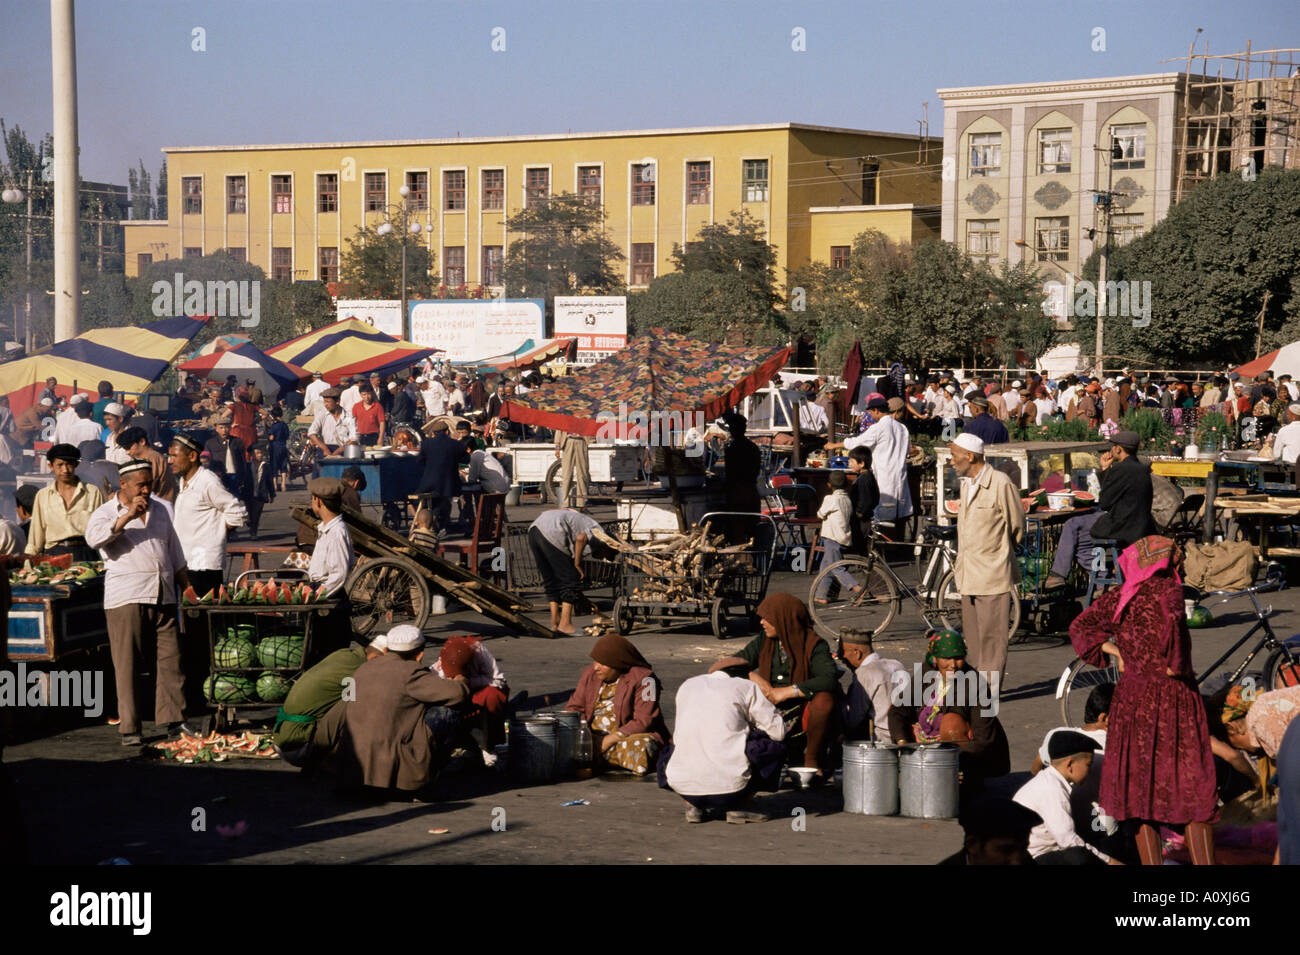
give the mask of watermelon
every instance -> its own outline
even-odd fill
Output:
[[[1213,619],[1208,609],[1196,604],[1186,616],[1186,620],[1188,628],[1204,628],[1213,625]]]
[[[183,604],[199,604],[199,596],[192,586],[188,586],[183,593]]]
[[[210,605],[214,603],[215,591],[211,590],[201,598],[198,602],[203,605]]]
[[[263,701],[275,703],[282,702],[286,697],[292,685],[290,680],[275,672],[263,672],[257,681],[255,689],[258,697]]]
[[[1095,495],[1088,491],[1084,490],[1072,491],[1076,503],[1091,504],[1095,502]]]
[[[955,515],[959,512],[960,506],[960,502],[957,500],[948,500],[944,502],[944,510],[951,515]]]
[[[328,599],[327,587],[323,583],[317,590],[315,596],[315,602],[321,602]]]
[[[247,603],[249,592],[248,588],[246,586],[242,586],[236,589],[232,597],[232,602],[236,604],[243,604]]]
[[[264,638],[257,647],[257,656],[262,666],[269,668],[296,668],[301,666],[302,656],[303,634],[289,634]]]
[[[216,666],[220,668],[247,668],[256,665],[257,655],[251,642],[236,635],[233,639],[229,637],[218,641],[214,649],[214,661]]]
[[[311,594],[311,589],[304,584],[300,583],[294,592],[294,598],[293,602],[297,604],[302,604],[310,602]]]
[[[280,603],[286,604],[290,604],[294,603],[294,597],[292,589],[287,582],[281,583],[280,598]]]
[[[255,699],[256,685],[253,680],[234,673],[219,673],[205,680],[203,689],[205,698],[210,701],[223,703],[246,702]]]
[[[230,601],[229,593],[223,584],[219,588],[216,602],[219,604],[228,604]]]

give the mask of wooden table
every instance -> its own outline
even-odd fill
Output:
[[[1300,557],[1300,547],[1284,547],[1268,548],[1268,531],[1270,527],[1300,523],[1300,497],[1292,498],[1266,497],[1262,495],[1237,495],[1215,499],[1207,511],[1216,511],[1226,518],[1258,527],[1258,538],[1257,551],[1261,561],[1271,556]],[[1211,503],[1207,494],[1207,504]]]

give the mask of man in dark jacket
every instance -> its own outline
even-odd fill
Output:
[[[464,444],[449,436],[446,420],[437,420],[429,427],[433,435],[424,439],[421,444],[418,461],[422,474],[416,493],[429,496],[428,506],[434,512],[435,530],[442,532],[449,526],[452,501],[461,493],[461,481],[459,467],[462,463],[468,464],[469,456]]]
[[[1045,590],[1064,586],[1072,561],[1076,559],[1085,567],[1090,559],[1097,539],[1114,539],[1118,549],[1122,550],[1141,538],[1158,532],[1152,515],[1153,487],[1150,469],[1137,458],[1136,454],[1140,439],[1135,431],[1117,431],[1111,439],[1112,448],[1101,455],[1099,512],[1071,518],[1064,525],[1051,572],[1044,584]]]
[[[1001,421],[989,414],[990,402],[981,392],[969,400],[971,417],[966,420],[963,429],[965,433],[973,434],[981,439],[985,445],[1007,443],[1009,439],[1007,429]]]
[[[389,384],[387,390],[392,397],[391,402],[391,412],[386,411],[391,419],[394,430],[400,425],[413,423],[415,418],[415,408],[410,396],[406,390],[395,382]]]

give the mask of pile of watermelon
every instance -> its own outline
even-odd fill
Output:
[[[297,581],[293,583],[270,580],[242,586],[232,591],[223,586],[200,597],[191,586],[183,592],[182,603],[186,605],[244,605],[301,605],[327,600],[326,585],[314,588],[306,582]]]

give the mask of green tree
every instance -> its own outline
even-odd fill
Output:
[[[358,227],[354,236],[348,239],[340,260],[340,296],[346,298],[374,298],[401,299],[402,253],[402,238],[397,228],[382,236],[373,228]],[[408,236],[406,250],[408,298],[430,298],[438,283],[433,254],[423,242]]]
[[[1005,365],[1013,367],[1016,350],[1023,350],[1030,363],[1035,364],[1054,342],[1057,334],[1055,320],[1043,312],[1044,294],[1042,286],[1044,279],[1033,263],[1021,262],[1011,267],[1004,260],[997,272],[987,269],[981,277],[987,285],[989,298],[987,313],[994,338],[992,354]]]
[[[150,175],[140,159],[138,169],[132,168],[128,170],[128,192],[131,205],[131,216],[133,220],[148,220],[154,218],[154,201]]]
[[[701,227],[696,238],[683,247],[675,242],[671,257],[677,270],[681,272],[703,271],[718,274],[739,274],[760,308],[770,312],[781,300],[776,288],[775,267],[777,249],[766,241],[766,225],[742,210],[730,214],[726,223],[714,223]]]
[[[168,206],[167,161],[165,153],[164,155],[158,176],[156,201],[153,206],[153,216],[160,220],[166,220],[168,216]]]
[[[1264,313],[1265,335],[1300,324],[1300,227],[1300,170],[1265,169],[1254,182],[1244,182],[1239,175],[1224,174],[1198,186],[1148,232],[1122,247],[1111,247],[1108,279],[1117,282],[1150,282],[1150,322],[1145,326],[1140,316],[1105,316],[1106,353],[1165,366],[1192,362],[1233,363],[1254,358],[1260,312]],[[1078,337],[1088,352],[1095,339],[1095,317],[1079,314],[1074,318]],[[1083,277],[1095,282],[1098,269],[1099,251],[1083,265]]]
[[[771,310],[763,307],[744,277],[734,272],[689,271],[668,273],[654,279],[646,290],[631,294],[628,305],[630,327],[634,335],[646,334],[651,328],[662,328],[701,340],[733,343],[778,344],[788,338]]]
[[[602,208],[571,193],[562,193],[532,207],[522,210],[507,219],[507,230],[511,235],[503,270],[504,285],[509,295],[545,299],[549,312],[555,295],[596,294],[618,294],[625,286],[616,265],[624,259],[623,253],[604,231],[604,217]]]

